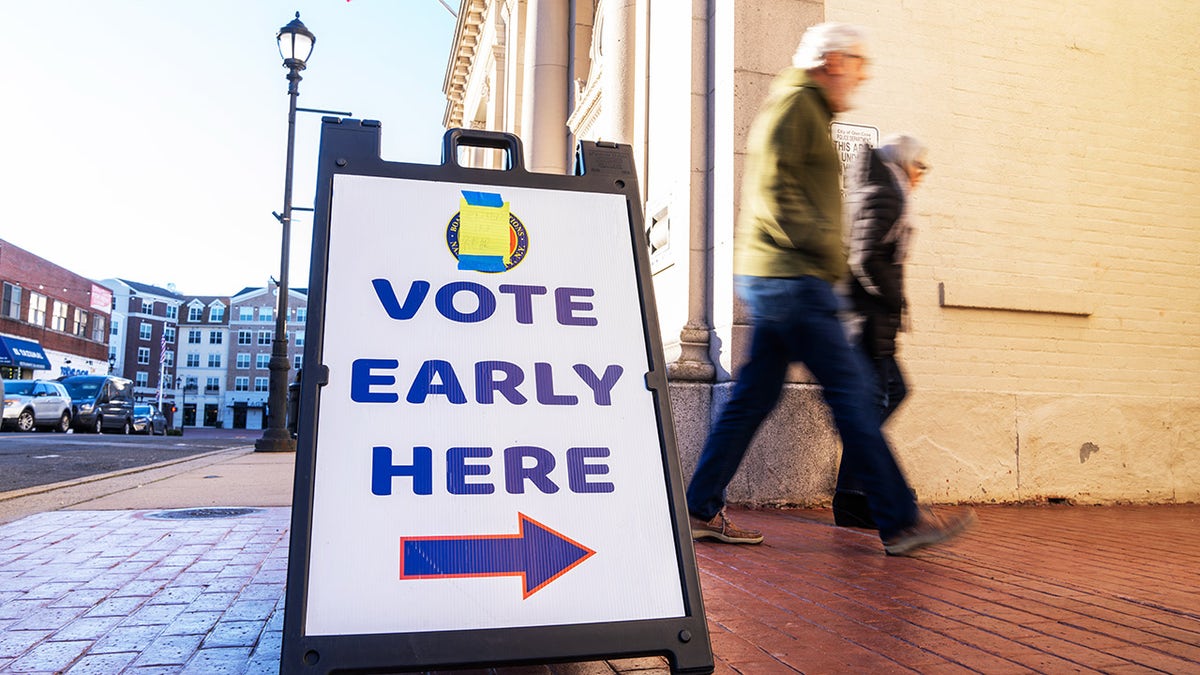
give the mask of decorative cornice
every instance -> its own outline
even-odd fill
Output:
[[[567,126],[578,139],[597,140],[593,132],[602,110],[602,89],[600,85],[601,77],[602,63],[593,62],[589,74],[588,82],[584,84],[583,90],[577,94],[575,108],[567,121]]]
[[[443,91],[447,99],[447,105],[442,124],[447,128],[461,127],[463,120],[463,108],[466,85],[475,60],[479,38],[483,28],[483,21],[489,0],[461,0],[454,40],[450,53],[443,85]]]

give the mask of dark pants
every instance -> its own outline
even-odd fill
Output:
[[[751,312],[753,327],[749,357],[739,373],[731,398],[713,425],[687,491],[688,508],[693,515],[708,521],[724,506],[726,488],[736,472],[760,424],[778,402],[789,362],[803,362],[820,384],[843,442],[843,464],[863,489],[882,537],[886,538],[915,523],[917,515],[914,497],[880,430],[879,417],[872,400],[872,378],[859,351],[849,345],[837,316],[837,301],[830,284],[815,277],[775,278],[736,276],[734,287]]]
[[[879,417],[881,425],[894,413],[907,395],[907,388],[902,371],[893,355],[878,357],[872,357],[866,347],[865,342],[860,339],[858,350],[869,363],[873,375],[871,385],[872,399]],[[872,520],[870,514],[865,512],[867,508],[864,490],[844,456],[839,468],[834,500],[835,515],[840,518],[850,518],[849,522],[863,526],[872,527]]]
[[[908,392],[904,376],[893,354],[875,358],[868,357],[873,368],[874,374],[873,388],[874,400],[881,419],[881,425],[895,412],[906,397]]]

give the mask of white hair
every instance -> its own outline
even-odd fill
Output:
[[[833,52],[844,52],[855,46],[866,42],[866,34],[863,28],[855,25],[833,22],[827,22],[812,26],[806,30],[793,56],[793,65],[797,68],[808,70],[824,66],[827,54]]]
[[[890,135],[882,139],[878,152],[884,161],[905,169],[913,167],[927,152],[926,146],[917,138],[908,134],[899,133]]]

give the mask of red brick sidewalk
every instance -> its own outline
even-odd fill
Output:
[[[718,673],[1066,673],[1200,673],[1200,505],[1143,507],[982,507],[978,526],[955,543],[915,558],[886,558],[874,533],[832,528],[828,511],[788,510],[736,511],[737,523],[765,530],[763,546],[696,545]],[[0,527],[0,673],[277,673],[287,549],[288,508],[271,508],[237,518],[179,521],[146,519],[144,511],[62,511],[39,514]],[[660,658],[475,671],[510,674],[667,673]]]
[[[697,544],[705,602],[719,673],[843,673],[847,672],[992,673],[1151,673],[1200,673],[1200,505],[1139,507],[986,507],[978,509],[981,522],[960,540],[914,559],[884,557],[874,533],[833,528],[828,511],[755,511],[734,513],[737,524],[764,530],[767,540],[760,548]]]

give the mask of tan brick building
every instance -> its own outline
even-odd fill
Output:
[[[230,298],[228,353],[225,377],[226,387],[223,393],[224,428],[263,429],[269,425],[269,363],[272,352],[278,298],[276,287],[246,287]],[[285,318],[287,329],[287,353],[291,369],[288,373],[288,382],[292,381],[302,367],[307,309],[307,288],[289,288],[287,302],[288,314]]]
[[[1197,500],[1200,495],[1200,194],[1199,12],[1186,0],[1151,3],[965,2],[878,3],[871,0],[574,0],[463,0],[446,76],[447,125],[504,130],[522,137],[530,170],[567,172],[572,144],[580,138],[620,141],[634,146],[653,254],[659,318],[672,367],[672,399],[685,471],[699,452],[712,414],[727,396],[749,330],[732,292],[732,241],[746,131],[774,73],[785,67],[805,27],[826,20],[860,23],[870,30],[871,77],[840,122],[888,132],[909,131],[928,143],[935,168],[913,200],[918,233],[907,269],[912,330],[901,338],[901,356],[913,393],[887,430],[916,490],[930,501],[1008,501],[1062,497],[1083,502]],[[813,385],[797,368],[781,407],[765,425],[730,492],[731,499],[763,503],[816,502],[828,499],[839,449]]]

